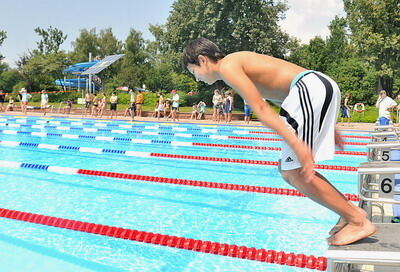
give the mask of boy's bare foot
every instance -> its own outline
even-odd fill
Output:
[[[328,243],[328,244],[332,245],[337,246],[347,245],[353,243],[369,236],[375,233],[376,232],[376,228],[369,220],[365,218],[361,224],[348,224],[344,227],[337,233],[333,236],[327,239]]]
[[[336,225],[329,231],[329,235],[333,235],[340,231],[342,228],[346,226],[348,222],[342,217],[341,217]],[[367,212],[361,208],[355,205],[352,201],[348,201],[357,211],[365,217],[367,217]]]

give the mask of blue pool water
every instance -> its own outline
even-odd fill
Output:
[[[0,207],[9,209],[163,234],[230,244],[310,255],[323,256],[326,249],[325,239],[329,230],[337,219],[337,215],[305,198],[222,190],[92,176],[59,174],[33,169],[0,167],[0,186],[1,190]],[[312,271],[307,269],[283,266],[183,250],[84,233],[0,218],[0,271],[200,271]],[[53,150],[24,146],[12,147],[0,144],[1,160],[162,177],[285,188],[291,188],[280,177],[276,167],[270,166],[150,157],[146,158],[125,156],[121,154],[102,154],[84,153],[72,150]],[[143,144],[124,141],[102,141],[85,138],[71,139],[53,136],[36,136],[29,134],[9,134],[0,132],[0,140],[19,142],[173,154],[271,161],[278,161],[279,152],[274,151],[184,146],[174,146],[167,144]],[[280,147],[282,142],[211,139],[207,137],[176,137],[168,135],[111,134],[107,132],[89,132],[77,129],[61,131],[53,128],[41,128],[4,126],[0,126],[0,130],[100,136],[125,137],[140,139]],[[321,170],[320,172],[335,184],[343,193],[356,193],[357,176],[355,172]],[[336,155],[335,160],[323,162],[330,165],[357,166],[366,159],[360,156]],[[247,130],[270,131],[265,129],[221,126],[219,135],[277,138],[276,135],[242,135],[232,134],[232,130]],[[64,123],[55,126],[78,127],[70,122],[87,122],[62,118],[46,119],[29,117],[26,123],[31,125],[44,120],[59,121]],[[199,132],[197,128],[217,128],[188,124],[177,125],[189,130],[183,133],[210,134]],[[129,125],[127,122],[98,122],[91,120],[80,127],[94,127],[95,123]],[[21,119],[3,115],[6,124],[22,124]],[[365,151],[364,146],[346,146],[346,150]],[[154,126],[158,124],[145,122],[137,125]],[[356,142],[364,139],[345,139]],[[369,135],[365,133],[354,134],[348,135]]]

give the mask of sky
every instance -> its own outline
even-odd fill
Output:
[[[145,39],[153,40],[153,36],[148,30],[149,24],[165,24],[171,10],[171,6],[174,0],[73,0],[66,1],[55,0],[0,0],[0,30],[6,31],[8,37],[0,48],[0,53],[5,56],[5,60],[11,67],[15,67],[16,60],[26,52],[35,48],[39,37],[34,31],[35,27],[47,28],[51,25],[63,31],[68,37],[61,47],[65,50],[72,50],[71,42],[77,38],[81,29],[88,29],[95,28],[99,30],[111,27],[115,36],[120,40],[125,40],[131,28],[142,32]],[[305,44],[312,38],[317,35],[324,37],[329,33],[328,24],[336,15],[344,15],[342,0],[286,0],[289,7],[284,20],[280,22],[281,27],[289,34],[298,38]]]

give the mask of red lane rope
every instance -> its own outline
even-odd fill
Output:
[[[187,155],[170,154],[158,153],[150,153],[150,156],[155,157],[173,158],[178,159],[202,160],[208,161],[227,162],[232,163],[255,164],[262,165],[277,166],[279,162],[255,160],[241,159],[224,158],[216,157],[195,156]],[[357,171],[357,167],[348,166],[332,165],[326,165],[314,164],[316,169],[336,170],[347,171]]]
[[[247,149],[262,150],[266,150],[281,151],[282,149],[278,147],[274,147],[256,146],[234,145],[220,144],[201,143],[193,142],[192,146],[198,146],[213,147],[230,148]],[[350,155],[357,155],[366,156],[367,152],[346,151],[345,151],[335,151],[335,154]]]
[[[320,270],[325,271],[327,267],[327,257],[316,257],[312,255],[297,254],[290,252],[279,251],[263,249],[258,249],[251,247],[241,246],[201,240],[142,231],[135,230],[80,221],[18,211],[0,208],[0,217],[49,226],[105,236],[164,246],[194,251],[243,259],[253,260],[270,263]]]
[[[255,137],[237,136],[228,136],[228,139],[244,140],[248,140],[265,141],[283,141],[283,139],[275,138],[271,138]],[[343,142],[344,145],[366,145],[369,143],[365,142]]]
[[[341,135],[341,137],[346,138],[351,138],[366,139],[370,139],[373,137],[369,136],[365,136],[351,135]],[[249,134],[265,134],[274,135],[278,135],[278,133],[276,132],[271,132],[255,131],[249,131]]]
[[[192,180],[171,178],[139,175],[112,172],[89,170],[83,169],[79,169],[77,173],[83,175],[102,176],[116,178],[135,180],[163,183],[175,184],[178,185],[193,186],[217,189],[243,191],[270,194],[293,196],[304,197],[306,196],[294,189],[278,188],[259,186],[242,185],[225,183],[211,182]],[[359,201],[359,196],[354,194],[344,194],[348,200],[355,201]]]
[[[370,143],[364,142],[343,142],[344,145],[366,145]]]

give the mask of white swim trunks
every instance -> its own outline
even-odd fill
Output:
[[[335,150],[335,128],[340,102],[340,91],[338,85],[329,77],[319,72],[311,71],[305,71],[296,76],[291,85],[289,94],[283,102],[281,107],[280,114],[293,132],[297,134],[298,138],[311,147],[315,162],[326,160],[333,159]],[[293,150],[284,142],[282,149],[281,162],[281,170],[289,170],[299,168],[301,165]]]

